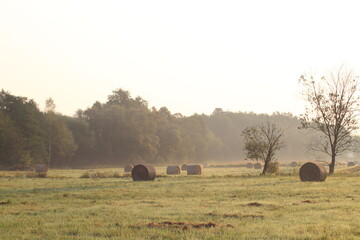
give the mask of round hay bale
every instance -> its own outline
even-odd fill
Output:
[[[254,165],[251,163],[247,163],[246,166],[246,168],[254,168]]]
[[[262,164],[260,163],[255,163],[254,166],[255,169],[262,169]]]
[[[201,170],[202,170],[200,165],[187,165],[187,175],[201,175]]]
[[[327,174],[325,167],[321,164],[317,162],[308,162],[301,166],[299,173],[301,181],[325,181]]]
[[[129,164],[127,164],[124,168],[124,172],[132,172],[133,166]]]
[[[134,166],[131,172],[132,177],[133,181],[151,181],[155,179],[156,175],[156,171],[154,167],[150,165],[147,165],[139,164]]]
[[[188,164],[187,166],[187,164],[183,164],[181,167],[182,172],[183,171],[186,171],[187,169]]]
[[[181,170],[179,166],[177,165],[171,165],[167,167],[166,172],[168,175],[173,175],[180,174]]]
[[[348,162],[347,165],[347,167],[350,167],[355,166],[355,163],[353,162]]]
[[[279,163],[277,162],[270,162],[269,164],[268,162],[268,167],[266,172],[269,173],[278,173],[279,171]]]
[[[47,173],[48,169],[47,165],[42,164],[38,164],[37,166],[36,164],[35,171],[35,172],[40,173]]]
[[[290,166],[293,167],[297,167],[298,165],[298,163],[294,161],[290,163]]]

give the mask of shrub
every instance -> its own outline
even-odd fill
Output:
[[[269,163],[268,164],[267,173],[278,173],[279,171],[279,163],[277,162],[271,162]]]

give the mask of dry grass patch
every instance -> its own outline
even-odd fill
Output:
[[[128,174],[121,175],[117,172],[111,172],[107,171],[103,172],[97,171],[96,172],[90,171],[85,171],[80,178],[119,178],[131,176]]]
[[[28,172],[25,174],[26,178],[46,178],[47,176],[47,172]]]

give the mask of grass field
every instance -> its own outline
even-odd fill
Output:
[[[20,172],[0,172],[0,240],[29,239],[152,239],[335,239],[360,239],[360,174],[356,171],[349,173],[337,169],[336,174],[327,178],[325,182],[301,182],[296,172],[292,169],[281,168],[283,175],[271,176],[259,176],[260,170],[241,168],[204,168],[202,176],[187,176],[184,172],[177,176],[165,176],[165,168],[156,168],[159,176],[152,182],[133,182],[129,176],[124,174],[122,169],[97,169],[89,173],[98,173],[99,178],[81,178],[87,170],[50,170],[47,178],[32,178]]]

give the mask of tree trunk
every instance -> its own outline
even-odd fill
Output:
[[[333,174],[334,173],[335,163],[335,157],[336,157],[334,153],[331,157],[331,162],[329,166],[329,174]]]
[[[265,175],[267,171],[268,167],[268,161],[264,161],[264,165],[263,170],[261,174],[261,175]]]

